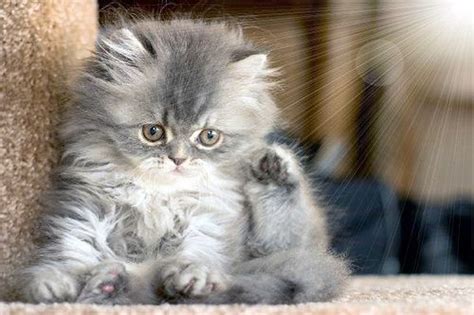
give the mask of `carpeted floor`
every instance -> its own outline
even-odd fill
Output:
[[[145,315],[192,314],[210,314],[214,315],[243,314],[287,315],[298,314],[384,314],[433,314],[474,315],[474,276],[411,276],[409,277],[354,277],[349,287],[343,296],[337,300],[330,303],[316,303],[291,306],[267,306],[263,305],[253,306],[236,305],[226,306],[204,306],[200,305],[188,306],[174,306],[170,305],[152,306],[106,306],[66,304],[46,305],[31,305],[18,303],[6,304],[0,304],[0,315],[27,314],[39,314],[50,315],[63,314],[72,315],[85,314],[89,315],[96,314],[141,314]]]

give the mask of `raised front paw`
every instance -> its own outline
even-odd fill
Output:
[[[129,286],[129,277],[123,265],[119,263],[111,262],[106,262],[98,265],[91,270],[85,277],[85,284],[77,299],[77,303],[98,304],[129,304],[128,296]]]
[[[23,289],[26,300],[33,303],[48,303],[71,302],[75,301],[79,290],[79,283],[74,276],[60,270],[51,268],[47,268],[39,270],[33,274],[33,278],[29,281]]]
[[[257,160],[251,167],[251,174],[257,181],[266,184],[274,182],[279,185],[287,184],[291,182],[292,164],[296,164],[291,155],[291,153],[279,147],[270,147],[263,151],[257,156]]]
[[[206,296],[214,292],[218,292],[224,290],[227,282],[224,276],[220,273],[211,271],[203,265],[199,264],[180,262],[175,263],[169,263],[160,270],[160,279],[161,283],[159,285],[158,294],[173,298],[178,297],[201,297]]]

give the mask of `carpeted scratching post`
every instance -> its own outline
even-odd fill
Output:
[[[97,27],[97,5],[95,0],[0,0],[0,9],[0,165],[0,300],[8,300],[13,298],[14,270],[27,261],[35,235],[34,222],[41,213],[38,201],[42,191],[47,188],[50,171],[57,159],[54,132],[59,110],[67,97],[65,84],[70,78],[70,74],[80,59],[87,56],[93,48]]]

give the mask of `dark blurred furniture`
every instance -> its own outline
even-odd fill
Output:
[[[474,274],[474,203],[468,200],[459,200],[447,205],[421,205],[409,200],[398,201],[396,194],[387,186],[375,180],[360,180],[336,181],[328,179],[315,178],[315,184],[322,194],[323,202],[329,210],[330,225],[334,228],[333,250],[346,256],[351,263],[355,274],[394,274],[399,273]]]
[[[436,274],[459,273],[474,273],[474,203],[467,200],[459,200],[446,205],[426,205],[418,204],[411,200],[402,200],[400,204],[401,216],[401,237],[400,264],[402,273],[432,273]]]
[[[329,220],[333,236],[332,246],[335,251],[347,257],[350,262],[354,272],[358,274],[399,274],[399,267],[398,256],[400,241],[398,204],[396,195],[390,188],[383,184],[374,180],[360,180],[340,181],[318,178],[314,178],[315,184],[319,190],[318,194],[328,209]]]

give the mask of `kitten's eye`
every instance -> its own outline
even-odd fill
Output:
[[[147,124],[142,126],[142,132],[143,136],[147,141],[152,142],[156,142],[163,139],[165,136],[165,132],[163,127],[157,124]]]
[[[203,129],[199,135],[199,140],[202,145],[207,146],[209,147],[214,145],[218,142],[220,138],[220,134],[218,131],[211,129]]]

